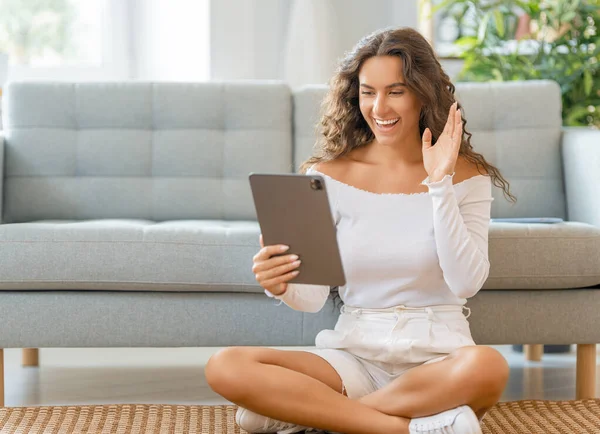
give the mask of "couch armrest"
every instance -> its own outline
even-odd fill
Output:
[[[562,147],[562,157],[564,174],[566,198],[569,220],[587,223],[600,227],[600,131],[588,128],[569,127],[563,128]]]

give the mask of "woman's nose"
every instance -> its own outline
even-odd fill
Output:
[[[377,96],[374,102],[373,110],[373,114],[376,116],[381,116],[385,114],[387,106],[387,104],[385,96]]]

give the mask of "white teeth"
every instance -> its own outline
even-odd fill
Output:
[[[376,123],[380,125],[391,125],[396,123],[399,119],[386,120],[386,121],[379,120],[375,119]]]

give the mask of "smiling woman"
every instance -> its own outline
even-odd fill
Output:
[[[334,328],[319,331],[315,340],[316,349],[290,352],[265,348],[234,347],[215,354],[206,366],[206,379],[213,390],[240,406],[235,421],[248,432],[301,432],[308,426],[335,432],[416,434],[447,432],[482,434],[478,420],[500,397],[508,379],[508,364],[495,349],[474,344],[465,312],[466,299],[475,296],[489,275],[488,239],[493,179],[508,193],[508,187],[498,170],[472,149],[459,103],[455,99],[453,86],[427,41],[413,29],[384,30],[365,37],[342,61],[324,101],[323,132],[315,153],[300,169],[308,175],[323,175],[347,283],[337,289],[343,306]],[[266,294],[301,312],[317,312],[325,306],[330,294],[330,286],[293,283],[292,278],[302,273],[297,254],[281,245],[263,245],[254,257],[252,271]]]
[[[420,33],[410,27],[376,32],[363,38],[344,58],[330,83],[330,90],[323,102],[322,135],[315,149],[315,154],[301,165],[300,172],[304,173],[315,164],[339,159],[361,149],[366,152],[367,148],[374,143],[390,148],[393,143],[403,145],[395,147],[396,151],[412,153],[413,161],[421,158],[421,143],[425,138],[435,148],[450,119],[460,125],[460,133],[457,138],[459,160],[477,168],[478,173],[487,173],[495,185],[503,190],[506,197],[514,201],[507,182],[496,168],[487,162],[481,154],[475,152],[471,144],[471,135],[466,128],[467,121],[463,116],[460,103],[453,110],[455,86],[442,68],[432,47]]]

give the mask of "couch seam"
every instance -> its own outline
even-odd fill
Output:
[[[130,283],[156,284],[158,283],[171,284],[175,283],[189,285],[205,284],[218,285],[241,285],[254,287],[255,285],[231,282],[227,283],[198,282],[192,283],[179,283],[171,281],[155,281],[113,280],[115,281],[107,280],[81,280],[73,279],[69,280],[65,279],[40,279],[8,280],[0,279],[0,284],[4,283],[45,282],[70,282],[93,283],[121,283],[125,282]],[[486,280],[514,278],[528,278],[533,277],[537,278],[544,277],[600,277],[600,274],[565,274],[561,275],[528,275],[506,276],[491,276]]]
[[[14,244],[18,243],[29,244],[37,243],[41,244],[52,243],[95,243],[118,244],[118,243],[125,244],[174,244],[191,245],[214,246],[228,246],[251,247],[255,247],[254,245],[232,244],[208,244],[184,242],[172,241],[148,241],[124,240],[115,241],[95,240],[92,241],[88,240],[46,240],[42,241],[34,240],[0,240],[0,244],[6,244],[10,243]],[[536,238],[528,238],[528,240],[539,240],[543,239],[564,240],[584,240],[600,238],[600,236],[590,238],[581,237],[571,238],[548,238],[542,237]],[[493,238],[496,239],[508,239],[506,238]],[[519,237],[509,238],[514,239]]]
[[[42,126],[37,125],[30,125],[32,126],[27,126],[11,127],[11,130],[17,130],[21,129],[25,130],[38,129],[66,130],[71,130],[74,128],[70,127]],[[188,130],[193,129],[215,131],[220,131],[216,128],[174,127],[170,127],[165,130]],[[244,128],[244,130],[259,131],[272,131],[284,133],[289,133],[288,130],[268,128],[254,128],[250,127],[248,128]],[[94,127],[90,127],[85,129],[102,130],[114,130],[114,126],[98,126]],[[119,129],[126,130],[140,130],[143,128],[137,127],[119,127]]]
[[[184,282],[162,281],[137,281],[115,280],[114,281],[108,280],[97,280],[93,281],[87,280],[80,280],[72,279],[74,280],[58,279],[28,279],[26,280],[0,280],[0,285],[10,283],[48,282],[52,283],[61,282],[93,283],[116,283],[139,284],[162,284],[171,285],[175,284],[177,285],[194,286],[202,284],[202,285],[223,286],[241,286],[255,288],[261,288],[260,286],[248,284],[232,282],[224,283],[214,283],[198,282],[194,283]]]
[[[558,240],[582,240],[600,238],[600,234],[596,235],[576,236],[568,236],[570,237],[564,236],[559,237],[547,236],[533,236],[535,237],[528,236],[522,237],[524,236],[514,236],[498,237],[496,236],[492,237],[488,237],[489,240],[519,239],[526,240],[541,240],[545,239]]]
[[[78,243],[111,244],[163,244],[186,245],[208,246],[215,247],[231,246],[240,247],[257,247],[253,245],[227,244],[207,244],[184,242],[178,242],[160,241],[156,242],[150,241],[102,241],[104,240],[96,241],[87,241],[83,240],[79,241],[63,241],[51,240],[47,241],[23,240],[16,241],[6,240],[1,240],[0,244],[16,244],[20,243],[25,244],[47,244],[51,243],[56,244]]]
[[[578,273],[576,274],[543,274],[535,275],[537,274],[523,275],[517,275],[495,276],[489,276],[487,280],[494,279],[529,278],[536,277],[534,278],[549,277],[555,278],[560,277],[600,277],[600,273],[592,274],[584,274]]]

